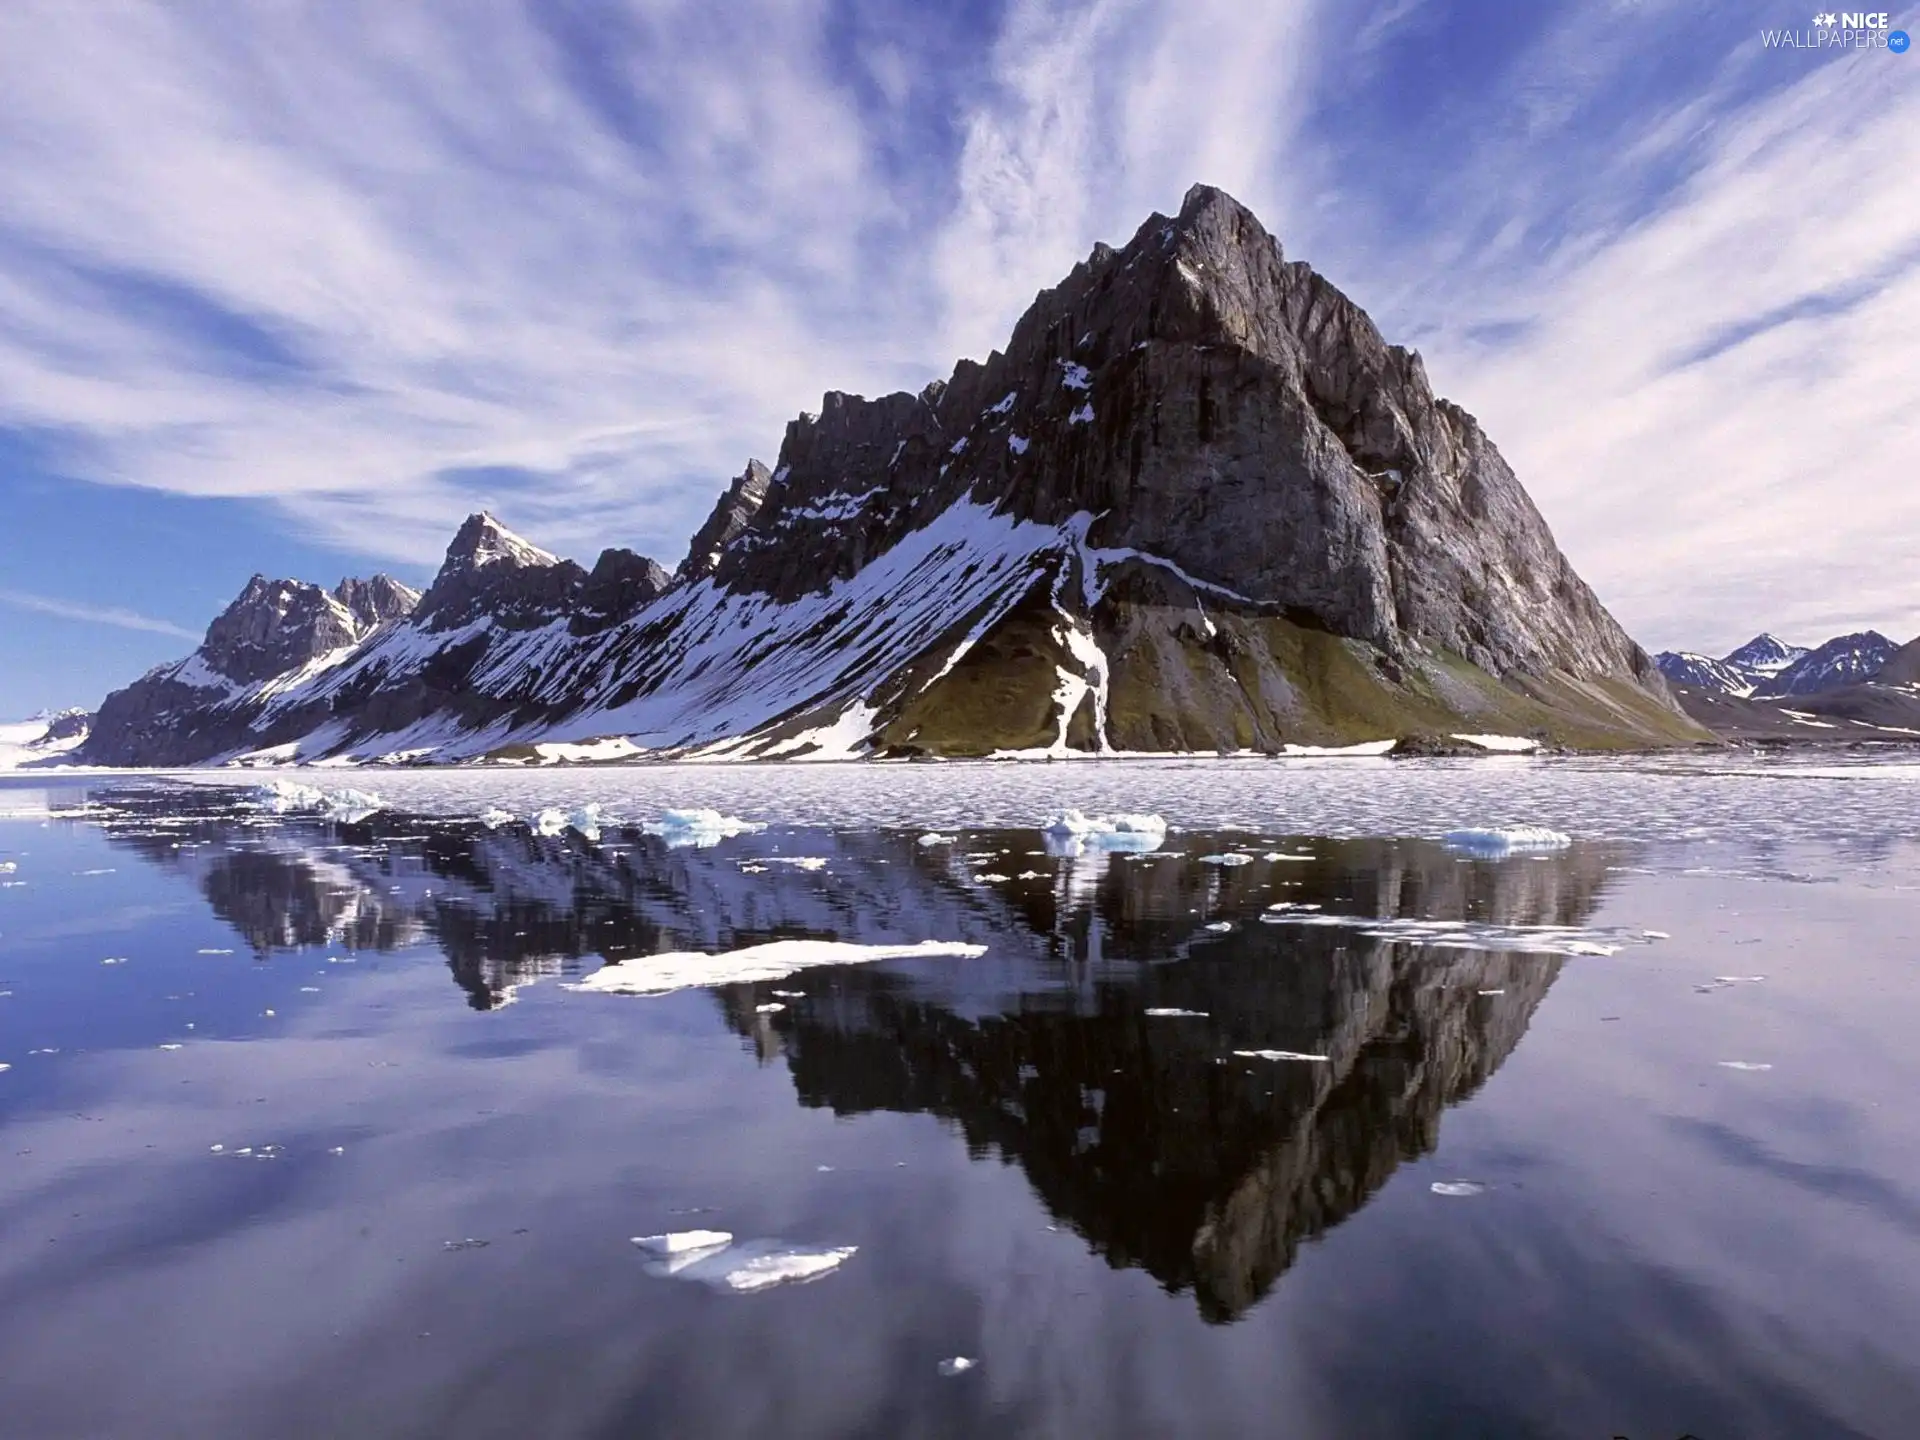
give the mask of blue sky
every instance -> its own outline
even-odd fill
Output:
[[[12,0],[0,17],[0,459],[0,715],[83,702],[182,652],[254,570],[324,581],[380,569],[424,584],[460,516],[483,505],[544,546],[584,558],[621,543],[674,563],[720,487],[752,455],[773,461],[785,421],[830,388],[871,394],[919,385],[1001,341],[1024,306],[1100,239],[1119,241],[1199,179],[1225,186],[1425,360],[1438,389],[1479,415],[1599,594],[1643,644],[1727,648],[1761,625],[1806,642],[1868,623],[1904,640],[1920,629],[1914,399],[1920,367],[1920,192],[1911,169],[1920,120],[1920,55],[1764,49],[1763,28],[1806,28],[1811,9],[1780,3],[1241,0],[778,0],[102,5]]]

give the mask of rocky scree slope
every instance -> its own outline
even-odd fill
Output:
[[[631,552],[608,551],[590,573],[526,544],[484,515],[469,519],[415,611],[269,677],[225,667],[209,647],[113,696],[96,731],[90,758],[178,763],[257,754],[462,759],[550,740],[624,736],[647,751],[719,757],[1258,750],[1429,733],[1500,732],[1583,746],[1633,746],[1707,739],[1678,708],[1656,669],[1574,572],[1510,469],[1470,415],[1433,394],[1418,355],[1387,344],[1362,310],[1304,264],[1289,261],[1251,213],[1217,189],[1195,186],[1177,217],[1152,216],[1122,250],[1101,245],[1019,320],[1007,347],[912,395],[826,395],[820,413],[791,421],[773,471],[753,463],[725,492],[674,578]]]

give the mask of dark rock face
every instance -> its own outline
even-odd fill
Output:
[[[94,719],[93,713],[75,708],[62,711],[49,716],[46,732],[37,743],[48,744],[70,739],[87,734]]]
[[[361,627],[349,609],[318,586],[289,580],[271,581],[256,573],[236,599],[210,624],[201,652],[206,664],[220,675],[243,684],[254,683],[300,667],[322,655],[353,643],[359,636]]]
[[[522,540],[483,512],[467,518],[449,546],[442,566],[413,615],[427,630],[444,632],[487,618],[510,630],[540,626],[565,613],[576,600],[588,576],[578,564],[558,558]]]
[[[1751,640],[1723,657],[1723,663],[1744,670],[1770,675],[1778,672],[1808,653],[1808,647],[1793,645],[1780,640],[1769,632],[1762,632]]]
[[[334,598],[347,608],[364,632],[382,623],[408,617],[418,605],[422,594],[384,574],[377,574],[370,579],[344,579],[332,593]]]
[[[1753,691],[1758,681],[1757,673],[1724,660],[1718,660],[1692,652],[1661,652],[1654,657],[1656,666],[1670,683],[1737,696],[1745,696]]]
[[[612,548],[604,550],[586,580],[580,598],[580,608],[572,619],[575,634],[592,633],[627,619],[661,596],[672,582],[672,577],[657,563],[628,549]]]
[[[697,580],[713,573],[724,551],[749,524],[765,502],[772,484],[772,475],[759,460],[750,460],[744,472],[732,481],[715,506],[708,519],[692,538],[687,555],[673,578],[682,581]]]
[[[1916,638],[1892,653],[1874,679],[1884,686],[1911,687],[1920,685],[1920,638]]]
[[[775,490],[715,568],[721,581],[788,600],[858,566],[964,494],[1049,525],[1091,512],[1090,545],[1145,550],[1200,581],[1392,654],[1413,646],[1442,648],[1495,675],[1556,671],[1622,679],[1662,692],[1652,661],[1619,629],[1557,549],[1544,522],[1473,417],[1433,395],[1418,356],[1386,343],[1362,311],[1304,264],[1290,263],[1251,213],[1220,191],[1197,185],[1177,218],[1151,217],[1123,251],[1101,247],[1025,314],[1004,354],[960,364],[946,385],[870,401],[828,393],[821,413],[789,425]]]

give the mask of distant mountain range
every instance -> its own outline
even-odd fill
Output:
[[[590,570],[541,550],[483,514],[467,519],[424,595],[382,577],[333,589],[258,576],[210,629],[201,649],[106,698],[81,755],[96,764],[177,764],[236,761],[537,759],[668,755],[731,759],[1240,751],[1422,737],[1443,746],[1469,734],[1583,747],[1639,747],[1710,740],[1682,711],[1656,668],[1573,570],[1515,476],[1470,414],[1434,395],[1418,355],[1387,343],[1361,309],[1303,263],[1289,262],[1256,217],[1222,191],[1196,185],[1177,216],[1152,215],[1123,249],[1101,245],[1019,320],[1006,347],[913,395],[826,395],[821,410],[791,422],[774,468],[751,463],[727,489],[674,572],[628,550],[607,549]]]
[[[1874,630],[1837,636],[1814,648],[1791,645],[1766,632],[1718,659],[1693,652],[1660,652],[1654,660],[1690,714],[1718,733],[1734,738],[1778,737],[1847,739],[1920,737],[1920,638],[1902,647]]]

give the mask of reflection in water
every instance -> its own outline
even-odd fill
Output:
[[[1562,962],[1551,955],[1416,947],[1352,931],[1261,924],[1270,903],[1316,904],[1337,915],[1577,926],[1594,912],[1610,855],[1583,846],[1548,857],[1487,864],[1417,842],[1357,841],[1289,845],[1314,857],[1211,866],[1193,858],[1231,846],[1233,836],[1176,835],[1158,855],[1047,855],[1034,831],[973,832],[955,846],[922,846],[902,833],[767,832],[701,850],[610,827],[597,839],[381,814],[351,825],[250,815],[231,793],[132,791],[94,796],[112,843],[193,874],[213,907],[262,957],[303,945],[379,951],[434,941],[473,1005],[491,1009],[542,976],[669,949],[717,950],[800,936],[886,943],[933,938],[987,943],[980,961],[917,961],[838,969],[716,992],[728,1022],[766,1060],[784,1056],[801,1102],[846,1114],[878,1110],[932,1113],[958,1124],[972,1153],[1017,1161],[1051,1212],[1115,1266],[1140,1266],[1216,1321],[1234,1319],[1266,1293],[1306,1242],[1355,1213],[1404,1161],[1435,1147],[1441,1110],[1473,1093],[1513,1050]],[[1238,1058],[1232,1052],[1267,1049],[1326,1056],[1325,1064]],[[769,860],[822,859],[812,868]]]

